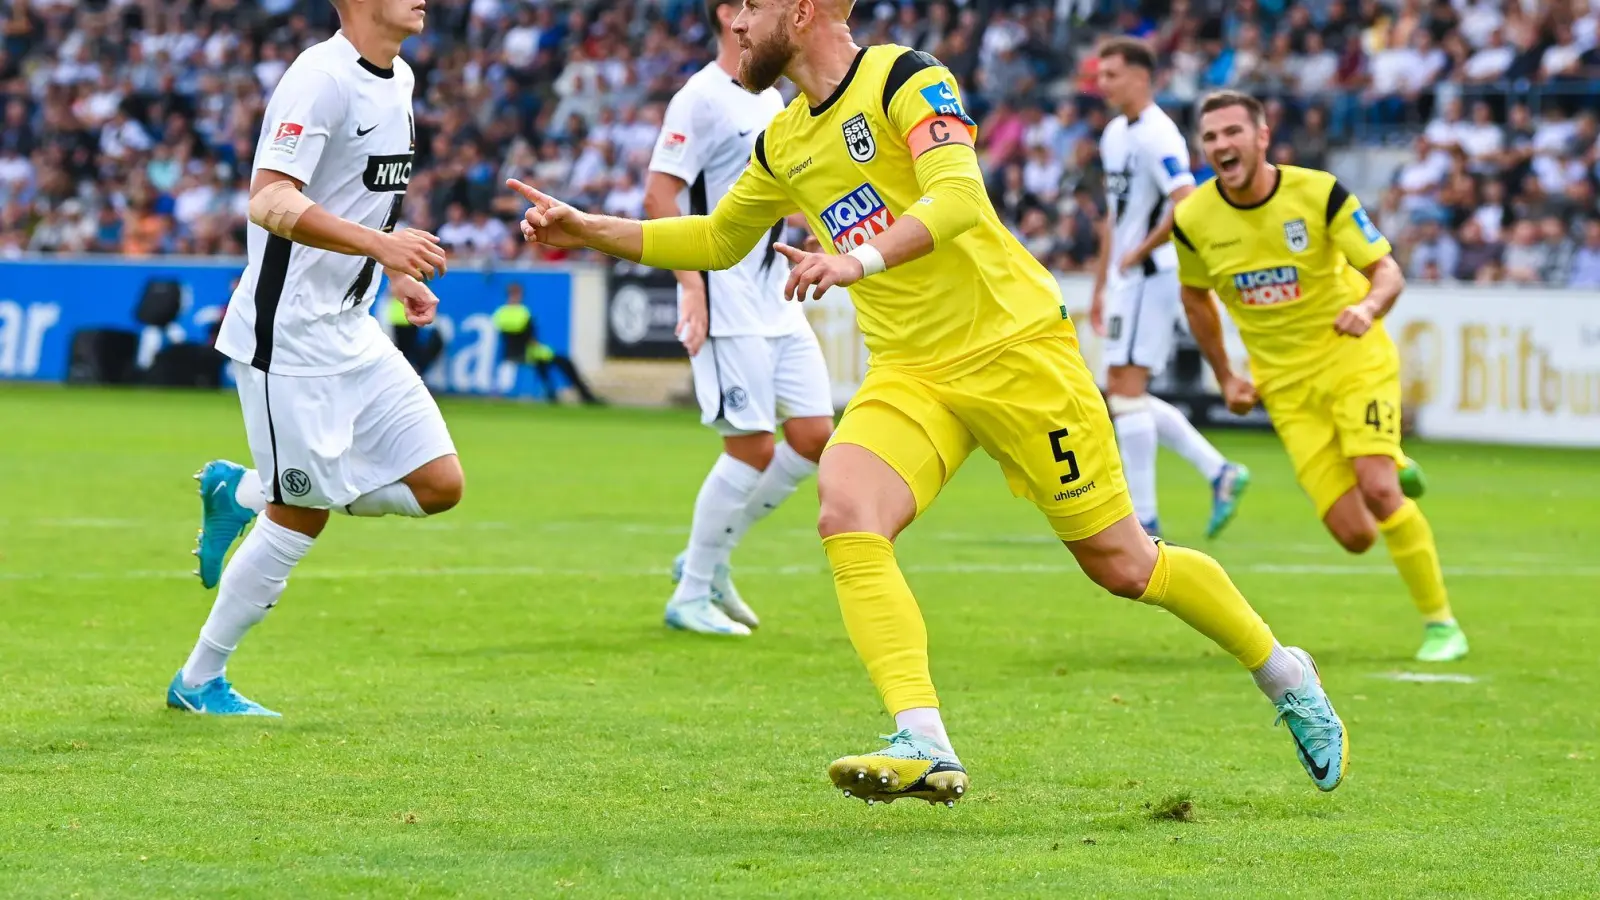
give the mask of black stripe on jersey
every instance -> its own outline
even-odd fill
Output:
[[[352,308],[360,304],[372,284],[376,268],[376,260],[368,258],[363,264],[356,278],[347,290],[344,300],[349,301]],[[398,222],[402,211],[404,194],[401,193],[392,198],[391,206],[380,229],[383,233],[392,233]]]
[[[261,268],[257,276],[255,292],[255,350],[250,364],[262,372],[270,371],[274,340],[275,318],[285,283],[293,246],[289,239],[269,233],[263,253]]]
[[[1173,237],[1192,252],[1195,251],[1194,245],[1174,220],[1172,232]]]
[[[1339,182],[1335,180],[1329,194],[1325,215],[1325,224],[1330,225],[1350,196],[1350,192]]]
[[[929,54],[918,50],[907,50],[897,57],[887,75],[882,94],[882,108],[886,114],[894,97],[910,78],[922,70],[943,65],[936,58]]]
[[[762,272],[769,271],[775,260],[777,253],[775,246],[782,234],[784,224],[784,220],[778,220],[772,227],[769,233],[761,267]]]
[[[1147,234],[1154,231],[1161,223],[1168,201],[1163,201],[1153,206],[1147,219]],[[1143,264],[1143,272],[1146,277],[1154,276],[1159,272],[1152,254],[1145,257]]]
[[[700,216],[707,215],[710,209],[705,172],[703,170],[689,188],[689,216]],[[708,335],[710,330],[712,294],[709,272],[701,270],[706,299]]]
[[[262,376],[263,403],[266,413],[273,464],[273,470],[271,474],[270,495],[270,502],[277,504],[283,504],[279,474],[280,467],[278,450],[276,445],[275,428],[272,417],[270,398],[270,372]]]
[[[764,129],[757,137],[754,146],[754,154],[757,160],[764,169],[768,172],[769,176],[775,177],[767,158],[764,138],[766,137]]]
[[[809,112],[813,117],[821,115],[826,112],[842,97],[849,87],[868,49],[863,47],[856,55],[843,79],[831,94],[820,105],[810,108]]]

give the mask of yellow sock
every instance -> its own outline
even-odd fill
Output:
[[[1379,524],[1392,559],[1411,594],[1414,604],[1427,622],[1445,622],[1453,620],[1436,545],[1430,525],[1417,504],[1408,498],[1395,513]]]
[[[846,630],[890,714],[914,708],[939,706],[929,671],[926,628],[916,601],[897,564],[893,543],[880,535],[859,532],[836,534],[822,540],[833,570],[836,590]]]
[[[1141,601],[1164,608],[1235,656],[1247,669],[1254,671],[1264,665],[1271,654],[1275,641],[1270,630],[1215,560],[1199,551],[1163,544],[1158,545],[1158,561]]]

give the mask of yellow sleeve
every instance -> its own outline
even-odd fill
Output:
[[[937,248],[975,226],[990,203],[973,144],[977,127],[965,111],[954,76],[931,55],[915,50],[905,50],[890,67],[884,86],[885,113],[901,141],[906,141],[915,156],[914,169],[923,196],[904,213],[918,219],[929,231]],[[933,137],[922,135],[925,140],[912,140],[913,130],[935,118]]]
[[[1175,217],[1172,233],[1177,250],[1179,282],[1185,286],[1210,290],[1213,286],[1208,269],[1191,240],[1178,224]]]
[[[1392,251],[1392,246],[1377,228],[1357,197],[1352,194],[1337,181],[1333,181],[1326,204],[1326,223],[1328,236],[1356,269],[1365,269]]]
[[[730,268],[744,258],[763,236],[768,234],[777,221],[797,209],[767,168],[763,134],[758,136],[751,160],[739,178],[708,215],[664,218],[642,222],[643,244],[640,263],[655,268],[688,271],[720,270]]]

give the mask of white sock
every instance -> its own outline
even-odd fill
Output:
[[[696,500],[690,538],[682,578],[674,594],[674,601],[704,597],[710,593],[710,584],[716,565],[727,558],[739,520],[762,473],[753,467],[723,453],[718,458],[703,483]]]
[[[1156,461],[1158,442],[1156,421],[1145,401],[1148,397],[1130,398],[1112,394],[1108,401],[1127,483],[1136,515],[1141,523],[1148,523],[1158,518],[1158,508],[1156,486]]]
[[[315,539],[279,525],[262,515],[226,565],[220,582],[218,596],[195,647],[181,671],[185,687],[197,687],[223,674],[227,661],[246,632],[264,618],[284,590],[289,573],[311,548]]]
[[[934,743],[944,750],[954,753],[952,745],[943,725],[939,710],[933,707],[923,707],[904,710],[895,715],[897,729],[908,730],[918,736]]]
[[[362,495],[344,507],[334,507],[333,511],[360,517],[379,517],[392,514],[413,517],[426,517],[412,490],[402,482],[395,482]]]
[[[785,442],[777,445],[771,462],[761,474],[750,495],[742,515],[735,524],[728,550],[730,554],[753,524],[769,515],[786,500],[796,492],[799,484],[816,473],[818,465],[801,455]]]
[[[1271,654],[1265,664],[1251,673],[1256,684],[1269,699],[1275,702],[1282,699],[1287,692],[1297,690],[1304,684],[1306,672],[1300,660],[1275,641]]]
[[[1189,462],[1209,482],[1214,481],[1221,473],[1226,461],[1220,452],[1175,408],[1165,401],[1152,395],[1146,395],[1149,409],[1155,420],[1159,443],[1176,452]]]
[[[235,492],[235,499],[241,506],[259,513],[264,511],[267,502],[263,485],[257,470],[248,469],[241,478]]]

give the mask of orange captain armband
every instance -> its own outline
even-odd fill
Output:
[[[928,151],[939,147],[958,144],[974,147],[974,130],[960,118],[952,115],[930,117],[918,123],[907,135],[907,142],[913,159],[918,158]]]

